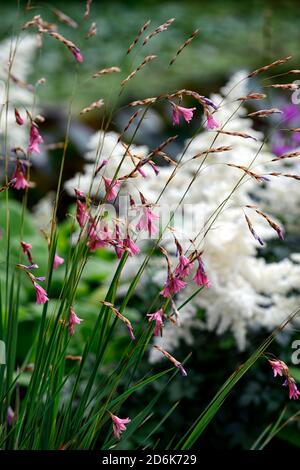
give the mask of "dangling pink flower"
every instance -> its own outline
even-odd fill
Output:
[[[212,114],[208,113],[207,116],[206,128],[208,129],[212,129],[217,128],[219,127],[219,123],[215,120]]]
[[[17,124],[21,126],[22,125],[24,124],[24,120],[21,116],[18,110],[15,107],[15,117]]]
[[[177,363],[179,364],[176,366],[179,370],[182,376],[185,377],[187,376],[187,372],[184,368],[181,363]]]
[[[105,177],[103,177],[105,185],[106,195],[107,202],[108,201],[110,201],[116,198],[117,194],[117,190],[118,190],[121,184],[121,181],[117,180],[113,180],[109,178]]]
[[[171,273],[169,273],[168,276],[164,289],[160,292],[161,295],[166,298],[172,296],[172,295],[177,293],[185,287],[187,283],[176,277]]]
[[[155,226],[154,221],[159,219],[159,217],[155,214],[153,212],[149,207],[145,207],[144,209],[143,207],[143,214],[140,219],[137,225],[136,226],[136,230],[141,231],[148,231],[149,235],[149,236],[153,236],[158,232],[158,228]]]
[[[273,370],[274,375],[274,379],[277,375],[282,376],[284,371],[286,374],[288,371],[288,369],[286,365],[283,361],[277,360],[268,360]]]
[[[192,264],[189,259],[185,256],[184,255],[180,255],[179,259],[179,263],[175,270],[175,275],[182,278],[187,277],[190,273],[192,269]]]
[[[294,379],[291,377],[287,377],[287,378],[283,385],[286,386],[288,386],[289,390],[289,399],[293,399],[296,400],[299,398],[300,394]]]
[[[133,256],[139,253],[140,251],[139,247],[136,244],[132,239],[131,240],[128,234],[123,243],[123,245],[124,249],[128,252],[129,256]]]
[[[200,286],[204,286],[208,288],[211,286],[210,282],[206,274],[203,263],[200,256],[198,258],[198,268],[196,273],[193,279],[196,284]]]
[[[64,259],[58,255],[56,253],[54,257],[53,268],[54,270],[58,268],[58,267],[64,263]]]
[[[154,163],[150,160],[148,163],[150,165],[156,176],[159,174],[159,171],[156,167]]]
[[[157,336],[161,335],[162,337],[162,332],[163,322],[162,318],[163,314],[163,309],[161,309],[151,314],[147,314],[147,315],[149,318],[149,322],[152,321],[156,322],[155,323],[154,332],[153,331],[154,336]]]
[[[76,324],[80,324],[83,320],[78,317],[72,307],[70,307],[69,320],[69,335],[72,336],[74,335],[75,331],[75,326]]]
[[[18,160],[17,159],[15,170],[12,177],[15,181],[12,186],[16,189],[18,190],[28,188],[30,185],[25,176],[25,169],[23,164]]]
[[[91,251],[96,251],[96,249],[101,248],[107,246],[108,243],[110,239],[109,229],[107,225],[101,226],[97,224],[96,220],[94,218],[90,217],[89,225],[88,226],[87,230],[88,236],[88,240],[87,244]]]
[[[32,249],[32,245],[23,241],[20,242],[24,255],[25,254],[26,254],[30,263],[33,264],[33,259],[30,250]]]
[[[79,48],[76,47],[76,46],[72,46],[69,48],[71,52],[74,56],[77,61],[77,62],[82,63],[83,61],[84,60]]]
[[[82,228],[86,223],[88,219],[88,216],[86,204],[78,199],[77,198],[76,205],[76,218],[80,227]]]
[[[130,323],[128,323],[130,322],[126,323],[126,326],[131,340],[134,341],[136,340],[134,339],[136,339],[134,334],[133,329]]]
[[[43,304],[50,300],[49,299],[47,295],[47,293],[44,288],[40,286],[37,282],[33,281],[33,284],[35,288],[36,292],[36,303],[39,304]]]
[[[7,422],[9,426],[12,426],[15,414],[12,408],[9,405],[7,412]]]
[[[140,174],[143,178],[146,178],[147,175],[146,174],[142,168],[138,166],[136,169]]]
[[[43,144],[43,139],[40,134],[37,125],[33,122],[32,121],[30,132],[29,144],[28,149],[28,154],[35,153],[36,153],[40,154],[40,150],[39,146],[42,142]]]
[[[179,125],[180,121],[180,115],[182,115],[185,121],[188,123],[192,120],[194,111],[197,109],[195,108],[187,108],[179,106],[174,103],[171,103],[173,107],[173,125]]]
[[[131,419],[129,418],[122,419],[110,413],[111,418],[113,423],[113,432],[114,436],[118,439],[120,439],[120,434],[124,431],[126,430],[126,425],[131,422]]]

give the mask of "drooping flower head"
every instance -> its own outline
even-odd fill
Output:
[[[49,299],[47,295],[47,293],[44,288],[40,286],[37,282],[33,281],[33,284],[35,288],[36,292],[36,303],[39,304],[43,304],[49,301]]]
[[[53,268],[54,270],[58,268],[58,267],[64,263],[64,259],[58,255],[56,253],[54,257]]]
[[[123,243],[123,245],[124,249],[128,252],[129,256],[133,256],[139,253],[140,253],[140,249],[132,239],[131,239],[128,234]]]
[[[170,297],[175,294],[177,293],[185,287],[188,284],[175,276],[170,272],[169,271],[168,276],[164,288],[160,293],[164,298]]]
[[[269,360],[269,362],[273,370],[274,376],[275,378],[277,375],[282,376],[284,371],[285,375],[288,371],[288,368],[286,364],[283,361],[279,360]]]
[[[83,320],[78,317],[72,307],[70,307],[69,318],[69,326],[68,328],[70,337],[71,336],[73,336],[75,332],[75,326],[76,324],[80,324]]]
[[[72,46],[69,48],[75,58],[77,62],[82,63],[84,59],[81,53],[79,48],[75,46]]]
[[[24,165],[18,160],[17,159],[16,164],[16,165],[12,178],[15,182],[11,185],[18,190],[28,188],[30,185],[25,176],[25,174],[26,170]]]
[[[113,423],[113,433],[116,438],[119,439],[122,432],[126,430],[126,425],[130,423],[132,419],[128,418],[122,419],[110,413],[111,418]]]
[[[20,242],[24,255],[25,254],[26,254],[30,263],[33,264],[33,259],[31,253],[32,245],[23,241]]]
[[[219,127],[219,123],[215,120],[212,114],[208,113],[207,114],[207,118],[206,127],[207,129],[211,129],[218,128]]]
[[[211,286],[210,282],[206,274],[203,262],[200,255],[197,258],[198,264],[198,268],[195,275],[193,279],[195,283],[199,286],[204,286],[208,288]]]
[[[12,426],[15,414],[12,408],[9,405],[7,412],[7,422],[9,426]]]
[[[116,180],[113,181],[113,180],[109,178],[103,176],[104,183],[105,185],[106,197],[107,201],[111,201],[116,198],[117,194],[117,190],[120,188],[121,182],[122,181]]]
[[[180,121],[180,114],[188,124],[193,119],[193,114],[196,109],[195,107],[191,108],[187,108],[180,106],[176,105],[175,103],[171,102],[173,109],[173,125],[179,125]]]
[[[21,116],[18,110],[15,107],[15,117],[17,124],[21,126],[22,125],[24,124],[24,120]]]
[[[148,322],[152,321],[156,322],[155,323],[154,331],[153,332],[154,336],[162,336],[162,332],[163,322],[162,318],[163,316],[163,309],[159,309],[159,310],[151,314],[147,314],[147,315],[149,318]]]
[[[190,273],[192,269],[193,264],[192,263],[186,256],[182,254],[179,258],[179,262],[175,270],[175,275],[182,278],[187,277]]]
[[[300,394],[295,381],[292,377],[288,377],[284,383],[283,385],[286,386],[288,386],[289,392],[289,399],[293,399],[296,400],[299,398]]]
[[[86,204],[78,199],[77,198],[76,205],[76,218],[78,223],[81,228],[85,225],[88,219],[89,218]]]
[[[38,127],[36,123],[32,122],[30,130],[29,144],[28,147],[28,154],[35,153],[41,154],[40,153],[40,144],[43,143],[43,139],[39,132]]]

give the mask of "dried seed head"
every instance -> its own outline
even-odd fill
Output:
[[[158,34],[168,29],[171,24],[175,21],[175,18],[171,18],[158,27],[145,38],[143,42],[143,45],[146,45],[149,41],[151,39]]]
[[[133,107],[135,106],[139,106],[151,104],[156,102],[158,98],[156,97],[152,97],[150,98],[146,98],[142,100],[137,100],[129,103],[128,106]]]
[[[22,28],[24,30],[28,29],[28,28],[33,26],[38,28],[38,30],[47,31],[54,31],[57,29],[56,25],[44,21],[40,15],[37,15],[33,17],[33,19],[25,23]]]
[[[277,161],[285,159],[294,158],[300,156],[300,151],[296,151],[294,152],[286,153],[272,159],[271,161]]]
[[[73,28],[77,28],[78,26],[77,22],[75,21],[67,15],[65,14],[61,11],[55,8],[53,8],[52,11],[57,18],[63,23]]]
[[[243,97],[237,99],[237,101],[241,101],[256,100],[260,100],[265,99],[267,95],[263,93],[251,93]]]
[[[137,34],[135,38],[129,47],[127,51],[127,54],[129,54],[132,50],[139,40],[144,31],[148,28],[151,22],[149,19],[140,29]]]
[[[86,107],[80,111],[80,114],[84,114],[89,112],[95,109],[97,109],[101,108],[104,104],[104,103],[103,99],[101,99],[97,101],[92,103],[92,104],[87,107]]]
[[[274,84],[268,86],[270,87],[280,89],[297,90],[299,87],[300,86],[295,83],[290,83],[286,84]]]
[[[187,374],[183,367],[181,363],[175,359],[172,355],[158,345],[154,345],[154,349],[155,348],[163,354],[174,366],[178,368],[183,376],[186,376]]]
[[[267,117],[273,114],[278,113],[282,113],[282,111],[277,108],[272,108],[268,109],[264,109],[254,112],[248,114],[247,116],[252,117]]]
[[[93,0],[86,0],[86,4],[85,8],[84,19],[87,19],[89,17],[90,13],[90,8],[92,1]]]
[[[118,73],[122,70],[120,68],[116,66],[112,66],[112,67],[101,69],[101,70],[97,72],[92,75],[92,78],[96,78],[100,76],[106,75],[107,74]]]
[[[259,68],[255,70],[248,75],[248,77],[253,77],[260,73],[261,73],[268,70],[269,69],[274,66],[285,64],[286,62],[292,58],[292,56],[288,56],[281,59],[279,59],[269,64]]]
[[[157,57],[156,55],[148,55],[150,56],[146,56],[139,66],[131,73],[121,82],[121,86],[124,87],[127,83],[129,81],[141,70],[146,66],[144,65],[146,65]]]
[[[105,301],[101,301],[102,304],[110,308],[117,317],[124,323],[127,328],[131,338],[133,341],[135,338],[133,332],[132,326],[130,321],[117,310],[114,306],[114,305],[109,302]]]
[[[271,227],[271,228],[277,232],[278,236],[281,240],[284,240],[284,234],[283,229],[266,214],[262,211],[257,208],[257,206],[253,205],[246,205],[246,207],[253,209],[254,209],[256,213],[264,218],[268,223]]]
[[[210,148],[201,152],[200,152],[193,157],[192,158],[192,159],[196,159],[204,155],[206,155],[210,153],[219,153],[229,151],[230,151],[234,148],[231,146],[222,146],[220,147],[214,148]]]
[[[295,174],[284,174],[276,172],[273,172],[269,174],[272,176],[277,176],[275,177],[281,176],[294,179],[296,180],[300,180],[300,176]]]
[[[227,162],[227,166],[233,167],[239,169],[240,169],[245,172],[245,173],[259,182],[265,182],[270,180],[266,177],[261,175],[259,175],[253,172],[248,168],[244,166],[228,163]]]
[[[235,136],[245,138],[247,139],[250,138],[256,141],[257,139],[250,135],[246,133],[242,132],[233,131],[217,130],[216,132],[220,134],[228,135],[231,136]]]
[[[246,214],[244,214],[245,216],[246,221],[249,229],[254,238],[263,246],[264,244],[263,240],[259,237],[255,231],[251,222],[249,218]]]
[[[90,27],[85,37],[87,38],[85,39],[87,39],[96,35],[97,33],[97,29],[96,22],[92,22]]]
[[[172,59],[169,64],[170,66],[174,64],[177,58],[182,51],[192,42],[194,38],[198,35],[199,29],[196,29],[191,35],[179,48],[176,52],[174,57]]]

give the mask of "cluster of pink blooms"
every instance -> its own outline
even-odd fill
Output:
[[[184,120],[188,123],[193,119],[194,111],[196,111],[196,107],[188,108],[180,106],[171,101],[172,109],[172,113],[173,125],[180,125],[180,116],[182,116]],[[206,128],[211,129],[218,128],[219,124],[205,106],[204,110],[206,118]],[[215,108],[217,108],[211,100],[205,99],[206,104]]]
[[[30,187],[30,183],[26,177],[26,165],[17,158],[14,172],[12,176],[12,184],[11,186],[18,190],[26,189]],[[29,138],[29,142],[27,152],[29,156],[32,153],[40,153],[40,144],[43,143],[43,139],[39,132],[37,124],[33,121],[31,121],[30,134]],[[16,121],[18,125],[23,125],[25,121],[21,116],[18,110],[15,108],[15,115]]]
[[[168,298],[182,290],[187,284],[183,279],[188,277],[193,267],[193,264],[196,260],[198,263],[198,267],[195,276],[194,275],[193,280],[198,286],[202,286],[208,288],[210,287],[210,282],[205,271],[203,262],[201,258],[201,254],[197,253],[192,254],[189,258],[184,255],[180,246],[177,241],[177,246],[179,249],[179,261],[177,266],[174,271],[172,271],[171,264],[167,258],[168,266],[168,273],[166,282],[161,294],[163,297]]]
[[[97,220],[97,218],[91,215],[89,207],[89,198],[82,192],[75,189],[75,193],[77,197],[76,206],[76,218],[78,223],[81,228],[86,230],[87,240],[87,245],[91,251],[108,246],[112,246],[115,250],[117,257],[121,258],[125,251],[129,256],[133,256],[139,253],[140,249],[132,238],[129,233],[129,229],[126,230],[126,236],[121,239],[119,224],[116,222],[113,229],[110,229],[108,225],[102,220]],[[156,234],[158,229],[153,222],[159,218],[153,212],[142,194],[140,194],[142,205],[142,215],[136,225],[135,229],[139,231],[147,231],[150,236]],[[105,177],[106,196],[108,200],[114,199],[117,195],[116,189],[119,187],[118,181],[112,182],[113,181]]]
[[[285,378],[285,382],[284,380],[283,386],[287,386],[289,391],[289,398],[292,399],[296,400],[299,398],[300,394],[295,381],[293,377],[290,376],[288,367],[283,361],[276,359],[273,360],[268,360],[273,370],[274,376],[275,378],[277,375],[281,377],[284,376]]]

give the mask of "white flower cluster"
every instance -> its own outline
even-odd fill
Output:
[[[33,104],[34,97],[32,92],[25,87],[21,82],[25,82],[33,65],[34,56],[38,45],[36,36],[30,35],[24,35],[17,39],[8,39],[1,42],[0,53],[0,60],[1,64],[0,75],[0,101],[1,105],[0,122],[0,131],[3,136],[7,131],[9,147],[16,146],[26,147],[28,143],[28,126],[18,126],[15,122],[14,107],[18,109],[24,119],[26,118],[26,113],[24,107],[30,110]],[[9,103],[7,116],[6,117],[5,105],[7,98],[7,81],[9,70],[9,62],[12,62],[11,71],[11,78],[8,93],[8,97]],[[13,79],[17,79],[20,83],[15,83]]]
[[[264,218],[244,206],[255,203],[259,186],[267,184],[266,195],[276,188],[277,178],[269,189],[269,183],[261,183],[246,175],[241,182],[242,170],[227,165],[227,163],[246,166],[252,164],[251,169],[261,176],[269,171],[269,162],[273,156],[262,144],[263,135],[253,129],[251,119],[246,116],[247,112],[238,99],[249,92],[245,72],[238,72],[221,91],[220,95],[210,96],[219,107],[214,117],[225,131],[246,133],[255,138],[247,138],[217,133],[213,131],[203,131],[190,142],[173,178],[169,179],[175,167],[161,167],[158,177],[147,167],[147,178],[140,176],[125,185],[134,198],[140,189],[149,202],[155,203],[161,192],[160,205],[177,206],[183,197],[186,211],[197,209],[204,223],[195,244],[203,249],[203,261],[212,286],[197,295],[180,311],[180,323],[177,327],[168,322],[165,326],[163,337],[157,342],[168,350],[175,349],[181,338],[192,342],[191,328],[215,330],[219,334],[231,329],[240,350],[246,347],[246,329],[261,327],[274,328],[299,304],[299,295],[288,295],[299,286],[300,267],[297,263],[298,256],[275,263],[268,263],[257,255],[258,242],[251,236],[244,218],[244,212],[250,218],[257,233],[265,241],[277,235]],[[93,180],[95,163],[87,163],[83,175],[78,175],[66,184],[66,190],[73,192],[74,187],[88,192],[92,178],[95,192],[103,188],[102,175],[112,177],[124,154],[124,148],[114,133],[105,135],[98,133],[92,139],[87,159],[94,162],[101,147],[101,160],[105,159],[109,162]],[[161,287],[167,275],[164,260],[151,260],[149,269],[155,271],[154,281]],[[191,281],[186,288],[176,297],[177,306],[184,302],[198,287]],[[230,145],[233,150],[208,155],[193,159],[195,155],[208,149]],[[289,190],[280,192],[281,211],[289,210]],[[118,176],[122,176],[132,169],[134,164],[127,155]],[[137,148],[132,147],[131,152],[140,156],[147,154],[147,149],[143,147]],[[192,230],[188,217],[183,229],[188,240]],[[133,259],[127,268],[131,274],[141,259]],[[205,310],[205,320],[200,321],[197,317],[197,312],[200,308]],[[174,243],[170,243],[171,237],[168,242],[168,251],[172,250],[175,262]],[[293,190],[300,192],[296,187],[297,182],[292,182]],[[141,281],[147,284],[147,275]],[[157,357],[154,351],[152,361]]]

